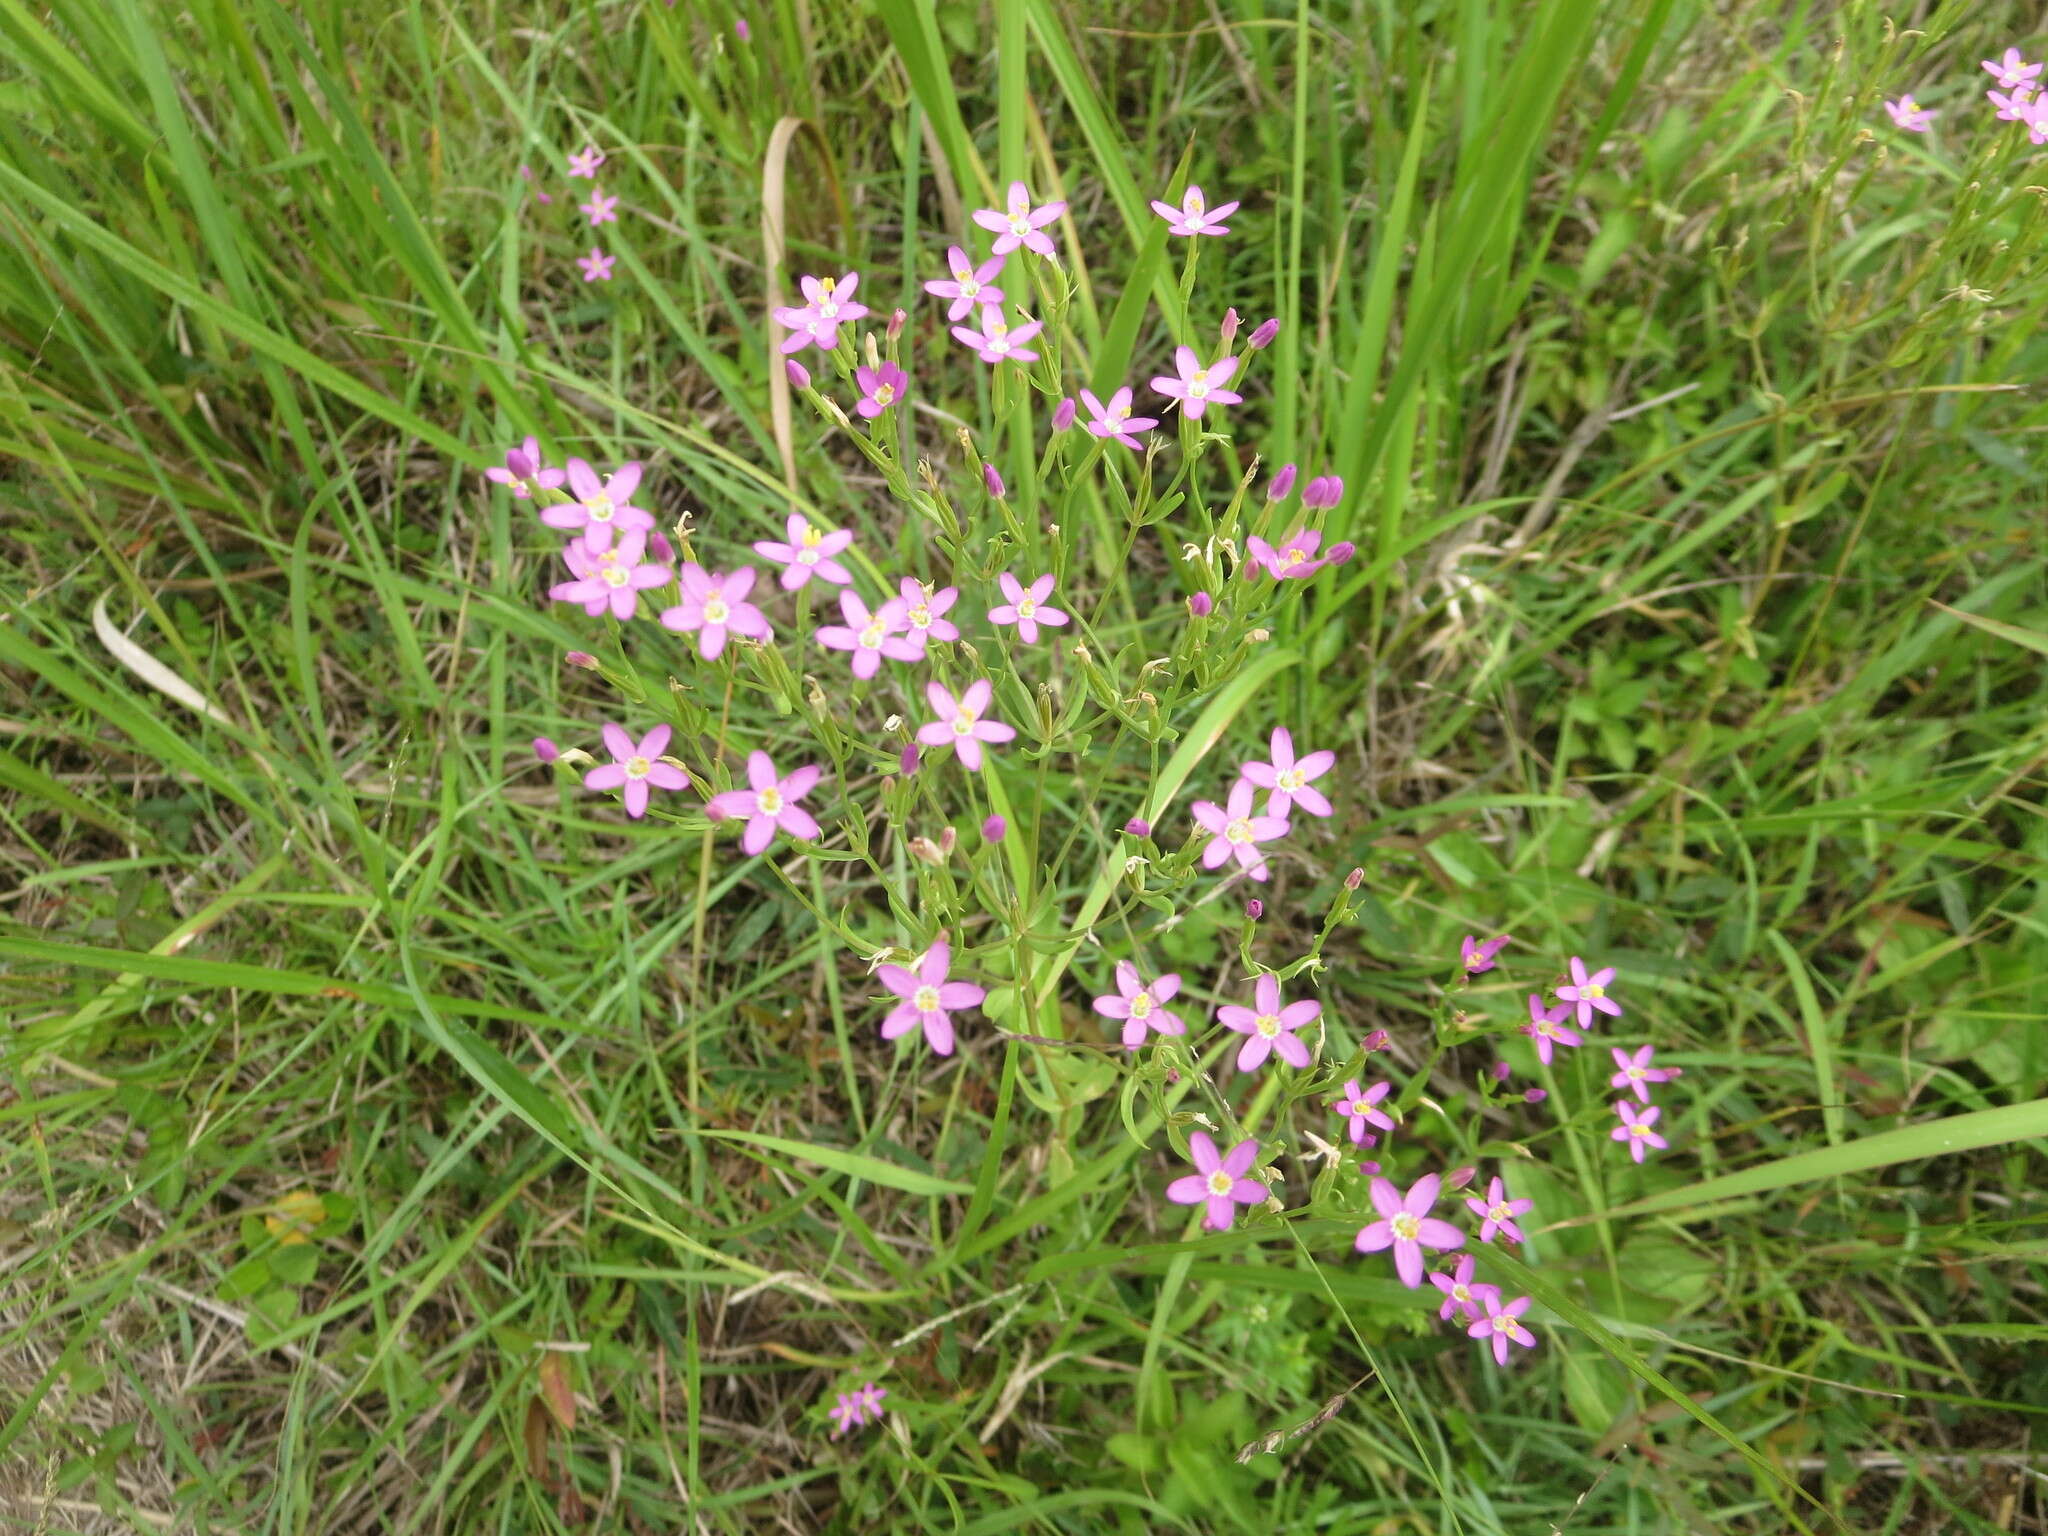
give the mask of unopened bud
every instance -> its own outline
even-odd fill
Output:
[[[1356,553],[1356,545],[1350,541],[1340,541],[1329,549],[1327,559],[1331,565],[1341,565],[1350,561]]]
[[[1072,426],[1076,417],[1076,400],[1072,397],[1065,397],[1055,409],[1051,419],[1051,430],[1056,433],[1063,432]]]
[[[537,759],[543,763],[553,763],[560,755],[560,750],[556,743],[547,737],[535,737],[531,743]]]
[[[1454,1169],[1443,1176],[1442,1188],[1454,1191],[1469,1185],[1477,1169],[1469,1165]]]
[[[1204,591],[1192,594],[1186,601],[1192,617],[1206,617],[1213,611],[1214,603],[1210,594]]]
[[[899,337],[907,321],[907,311],[901,308],[896,308],[893,312],[886,326],[885,331],[886,338],[892,341]]]
[[[990,815],[982,825],[982,835],[985,841],[991,843],[999,843],[1005,838],[1007,831],[1007,821],[1002,815]]]
[[[879,350],[877,340],[873,332],[868,332],[862,338],[865,357],[867,365],[870,369],[877,369],[880,364]]]
[[[675,562],[676,552],[670,540],[657,528],[648,534],[648,549],[656,563],[671,565]]]
[[[505,467],[516,479],[525,480],[534,474],[536,467],[533,458],[521,449],[512,449],[507,451],[505,459]]]
[[[822,410],[838,426],[850,428],[851,424],[844,411],[835,400],[827,396],[821,398]]]
[[[936,867],[945,864],[946,855],[937,844],[927,837],[921,835],[912,838],[907,845],[912,856],[929,865]]]
[[[1150,823],[1143,819],[1135,817],[1126,822],[1123,829],[1126,834],[1141,838],[1150,837],[1152,829]]]
[[[1230,350],[1241,324],[1240,316],[1234,307],[1229,307],[1220,328],[1220,339],[1222,350]]]
[[[746,19],[740,18],[735,21],[735,32],[739,41],[746,42],[750,40],[750,27]]]
[[[1547,1091],[1539,1087],[1532,1087],[1523,1094],[1524,1103],[1533,1105],[1543,1102],[1547,1097]]]
[[[1511,1067],[1505,1060],[1495,1062],[1491,1070],[1494,1080],[1503,1082],[1507,1080],[1511,1074]]]
[[[1006,497],[1006,488],[1003,480],[993,464],[983,463],[983,477],[986,490],[990,496],[999,499]]]
[[[1271,638],[1271,631],[1262,627],[1250,630],[1245,637],[1247,641],[1254,644],[1264,643]]]
[[[1383,1029],[1378,1029],[1370,1032],[1362,1042],[1363,1048],[1367,1053],[1388,1049],[1390,1044],[1390,1037],[1387,1031]]]
[[[920,762],[920,749],[916,743],[906,743],[900,752],[899,763],[901,773],[907,777],[915,773],[918,769]]]
[[[942,851],[949,856],[957,845],[957,830],[949,825],[942,832],[938,841]]]
[[[1381,1164],[1377,1161],[1362,1161],[1357,1165],[1360,1173],[1369,1176],[1375,1176],[1381,1172]]]
[[[1359,867],[1354,867],[1347,875],[1344,880],[1344,886],[1347,891],[1355,891],[1359,889],[1364,879],[1364,871]]]
[[[1245,911],[1247,918],[1256,921],[1263,917],[1264,907],[1263,901],[1255,897],[1247,901]]]
[[[1275,502],[1283,501],[1292,491],[1297,477],[1297,467],[1290,462],[1277,471],[1272,477],[1267,490],[1268,500]]]
[[[811,375],[805,367],[794,359],[789,359],[785,365],[786,375],[791,385],[800,389],[808,388],[811,383]]]
[[[596,670],[599,664],[596,658],[589,653],[581,651],[570,651],[564,655],[564,664],[590,670]]]
[[[1276,338],[1281,326],[1278,317],[1268,319],[1255,328],[1247,340],[1251,350],[1263,350]]]

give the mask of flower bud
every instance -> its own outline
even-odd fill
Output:
[[[1228,308],[1220,329],[1220,342],[1223,350],[1228,351],[1231,347],[1241,324],[1241,318],[1234,307]]]
[[[596,658],[589,653],[582,651],[570,651],[564,655],[564,664],[590,670],[596,670],[599,664]]]
[[[886,339],[893,341],[899,337],[907,321],[907,312],[900,307],[894,310],[885,328]]]
[[[1523,1098],[1525,1103],[1533,1105],[1543,1102],[1547,1097],[1547,1091],[1539,1087],[1533,1087],[1525,1091]]]
[[[735,32],[738,40],[744,43],[750,41],[750,29],[749,24],[745,18],[740,18],[735,21]]]
[[[791,385],[800,389],[808,388],[811,383],[810,373],[802,364],[791,358],[785,365],[785,371]]]
[[[1505,1082],[1511,1074],[1511,1067],[1505,1060],[1495,1062],[1491,1069],[1491,1073],[1495,1081]]]
[[[867,365],[871,370],[880,366],[879,346],[875,334],[870,331],[862,336],[861,347]]]
[[[1064,397],[1051,416],[1051,430],[1056,433],[1067,431],[1074,423],[1077,411],[1076,402],[1073,397]]]
[[[948,855],[952,852],[957,845],[957,829],[949,825],[942,832],[938,842],[942,851]]]
[[[1214,609],[1213,597],[1204,590],[1193,594],[1186,600],[1191,616],[1199,618],[1208,616]]]
[[[522,449],[510,449],[505,456],[505,469],[519,480],[525,480],[534,474],[536,467],[533,458]]]
[[[1353,558],[1356,552],[1356,545],[1350,541],[1341,541],[1330,548],[1327,558],[1332,566],[1345,564]]]
[[[555,742],[546,737],[535,737],[532,742],[533,751],[541,763],[553,763],[560,755],[560,750]]]
[[[991,843],[999,843],[1005,838],[1007,831],[1007,820],[1000,815],[990,815],[982,825],[982,835],[985,841]]]
[[[1148,821],[1135,817],[1126,822],[1123,829],[1126,834],[1141,838],[1150,837],[1152,829]]]
[[[1370,1031],[1362,1043],[1364,1050],[1368,1053],[1387,1049],[1390,1044],[1390,1035],[1383,1029]]]
[[[1006,497],[1006,487],[1000,475],[992,463],[983,463],[983,477],[986,490],[990,496],[999,499]]]
[[[946,861],[946,855],[939,846],[927,837],[921,835],[911,838],[907,846],[912,856],[923,862],[935,867],[943,865]]]
[[[1263,350],[1276,338],[1280,328],[1280,321],[1275,317],[1268,319],[1255,328],[1248,339],[1248,344],[1251,350]]]
[[[1357,1165],[1360,1173],[1369,1176],[1377,1176],[1381,1171],[1381,1164],[1377,1161],[1362,1161]]]
[[[671,565],[676,561],[676,552],[670,540],[657,528],[648,534],[648,550],[656,563]]]
[[[1255,897],[1247,901],[1245,911],[1248,919],[1256,921],[1262,918],[1264,911],[1263,901]]]
[[[1364,875],[1362,868],[1354,867],[1344,879],[1344,886],[1347,891],[1355,891],[1359,889],[1363,881]]]
[[[918,770],[921,755],[918,745],[914,743],[906,743],[902,748],[899,759],[900,772],[907,778]]]
[[[1282,501],[1292,492],[1297,476],[1297,467],[1291,463],[1284,466],[1273,475],[1268,487],[1267,494],[1269,501],[1276,502]]]
[[[1468,1186],[1477,1170],[1474,1166],[1467,1165],[1452,1170],[1443,1177],[1442,1188],[1454,1191]]]

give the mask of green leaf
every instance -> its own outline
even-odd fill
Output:
[[[818,1146],[751,1132],[719,1129],[702,1129],[697,1133],[710,1138],[765,1148],[797,1162],[807,1163],[884,1187],[916,1195],[972,1194],[971,1186],[902,1167],[870,1156],[835,1148]]]

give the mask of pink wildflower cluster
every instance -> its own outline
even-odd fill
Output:
[[[828,1414],[834,1426],[830,1438],[835,1439],[846,1433],[881,1421],[883,1399],[889,1394],[870,1380],[852,1393],[839,1393]]]
[[[608,160],[603,151],[593,144],[568,156],[566,174],[570,180],[586,180],[591,182],[588,199],[575,205],[593,234],[593,244],[589,252],[575,259],[585,284],[611,280],[616,258],[595,242],[595,231],[607,223],[617,223],[620,198],[617,194],[607,194],[598,183],[598,173]],[[522,164],[518,170],[521,178],[533,186],[536,202],[545,205],[553,204],[556,196],[541,187],[530,165]]]
[[[1263,846],[1286,836],[1291,828],[1290,816],[1296,805],[1315,818],[1332,815],[1330,803],[1313,784],[1335,765],[1335,754],[1327,750],[1313,751],[1297,759],[1290,731],[1277,727],[1270,738],[1271,761],[1245,761],[1224,805],[1198,800],[1191,809],[1199,828],[1212,835],[1201,856],[1204,867],[1212,870],[1234,860],[1253,880],[1264,882],[1270,877]],[[1263,810],[1256,803],[1261,790],[1267,792]]]
[[[1246,577],[1254,577],[1262,571],[1276,580],[1304,580],[1327,565],[1341,565],[1353,558],[1356,546],[1346,540],[1333,544],[1326,553],[1321,553],[1323,531],[1300,525],[1276,546],[1257,535],[1246,538],[1247,561],[1243,568]],[[1315,476],[1302,487],[1300,501],[1304,510],[1325,511],[1337,507],[1343,496],[1343,482],[1338,476]],[[1292,463],[1282,466],[1269,480],[1266,500],[1277,510],[1293,493],[1299,471]]]
[[[2043,62],[2028,62],[2019,48],[2008,46],[1998,59],[1981,61],[1981,68],[1992,77],[1993,85],[1984,94],[1996,110],[1996,121],[2014,122],[2027,130],[2032,146],[2048,145],[2048,95],[2042,89]],[[1938,113],[1919,104],[1910,92],[1882,103],[1893,124],[1904,132],[1927,133]]]

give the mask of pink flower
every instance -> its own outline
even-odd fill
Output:
[[[1024,588],[1010,572],[1004,571],[997,580],[1009,602],[989,610],[988,617],[998,625],[1015,625],[1024,644],[1036,644],[1040,626],[1061,627],[1069,623],[1069,617],[1063,610],[1043,605],[1054,589],[1054,576],[1049,573],[1039,576],[1028,589]]]
[[[610,547],[593,552],[582,538],[569,543],[563,555],[575,580],[554,585],[547,594],[552,601],[582,603],[587,614],[594,617],[608,611],[623,623],[636,615],[640,592],[669,584],[675,578],[668,565],[641,561],[648,535],[638,528],[620,534]]]
[[[1074,423],[1077,412],[1077,405],[1074,397],[1064,397],[1054,411],[1050,420],[1050,429],[1054,434],[1068,430]]]
[[[1215,835],[1203,850],[1203,867],[1213,870],[1234,857],[1256,882],[1266,880],[1270,873],[1258,845],[1285,836],[1290,829],[1286,818],[1254,814],[1255,787],[1249,780],[1240,778],[1231,790],[1225,807],[1206,801],[1197,801],[1190,810],[1199,825]]]
[[[905,605],[901,599],[889,599],[871,614],[862,599],[849,588],[840,593],[840,604],[846,624],[821,626],[815,636],[824,647],[851,653],[851,670],[857,679],[873,678],[884,656],[902,661],[917,661],[924,651],[918,642],[900,636],[905,624]]]
[[[1561,1022],[1572,1012],[1565,1004],[1546,1010],[1539,995],[1531,993],[1528,997],[1529,1022],[1520,1031],[1533,1039],[1539,1060],[1547,1066],[1551,1063],[1555,1044],[1576,1047],[1581,1043],[1581,1036]]]
[[[923,286],[926,292],[952,300],[947,317],[950,322],[958,322],[978,305],[1000,305],[1004,298],[1003,290],[990,285],[1005,265],[1005,255],[997,254],[978,268],[974,267],[963,249],[953,245],[947,251],[947,263],[952,278],[925,282]]]
[[[908,375],[896,364],[884,360],[877,369],[863,365],[856,368],[856,380],[863,393],[855,408],[864,419],[874,419],[890,408],[907,391]]]
[[[520,447],[507,450],[503,467],[493,466],[485,471],[486,478],[497,484],[508,486],[515,498],[524,499],[530,496],[530,483],[551,489],[561,486],[566,474],[562,469],[544,467],[538,440],[535,436],[527,436]]]
[[[1323,535],[1317,530],[1298,529],[1286,539],[1278,550],[1259,537],[1248,537],[1246,541],[1247,552],[1254,566],[1263,569],[1276,580],[1305,579],[1327,563],[1328,556],[1321,559],[1315,558]]]
[[[978,316],[982,329],[977,331],[968,326],[956,325],[951,328],[953,334],[960,342],[974,349],[981,360],[992,365],[1007,359],[1022,362],[1036,361],[1038,353],[1022,346],[1042,329],[1042,322],[1034,320],[1012,329],[1006,323],[998,306],[982,308]]]
[[[818,822],[797,804],[820,780],[823,770],[815,764],[803,766],[778,779],[768,753],[756,749],[749,754],[747,768],[749,788],[731,790],[712,796],[705,809],[715,822],[743,816],[747,822],[740,845],[747,856],[759,855],[769,846],[778,828],[795,838],[813,842],[821,835]]]
[[[588,463],[574,456],[567,461],[566,477],[570,491],[576,500],[546,507],[540,512],[541,520],[552,528],[583,531],[583,540],[594,553],[608,548],[615,532],[648,531],[656,526],[652,513],[631,504],[630,498],[641,480],[641,465],[636,461],[628,461],[614,474],[600,481]]]
[[[899,594],[905,606],[905,621],[910,638],[927,649],[930,641],[950,642],[959,638],[959,628],[943,617],[957,602],[959,594],[956,588],[948,587],[935,591],[912,578],[906,577],[900,580]]]
[[[793,333],[780,345],[783,354],[792,354],[812,344],[827,352],[836,347],[838,326],[868,316],[868,308],[852,299],[859,280],[858,273],[849,271],[839,279],[806,275],[800,278],[800,287],[808,302],[802,307],[779,307],[773,311],[773,319]]]
[[[1622,1047],[1611,1047],[1611,1054],[1618,1071],[1610,1078],[1610,1086],[1625,1092],[1632,1090],[1638,1100],[1646,1104],[1650,1101],[1649,1084],[1666,1082],[1682,1075],[1682,1069],[1651,1066],[1654,1046],[1645,1045],[1632,1055]]]
[[[853,1394],[837,1393],[836,1404],[827,1412],[833,1423],[830,1439],[838,1439],[843,1433],[866,1426],[865,1404],[857,1392]]]
[[[1252,350],[1264,350],[1278,335],[1281,323],[1276,316],[1266,320],[1253,330],[1248,339],[1248,347]]]
[[[1995,77],[1999,86],[2009,90],[2015,87],[2032,87],[2044,69],[2043,63],[2026,63],[2017,47],[2008,47],[1999,61],[1981,61],[1983,68]]]
[[[623,787],[623,801],[629,817],[637,819],[645,815],[652,787],[677,791],[688,786],[688,777],[679,767],[659,760],[673,733],[668,725],[658,725],[637,743],[621,726],[607,721],[601,728],[603,742],[615,761],[588,771],[583,782],[587,789],[603,791]]]
[[[1391,1082],[1381,1082],[1369,1090],[1363,1090],[1357,1079],[1346,1081],[1343,1098],[1330,1107],[1347,1118],[1346,1131],[1354,1145],[1364,1146],[1373,1144],[1367,1133],[1368,1124],[1388,1132],[1395,1130],[1395,1122],[1376,1106],[1391,1092]]]
[[[1476,942],[1473,936],[1465,935],[1461,945],[1461,956],[1464,968],[1468,976],[1475,976],[1494,968],[1497,954],[1510,940],[1511,936],[1505,934],[1483,942]]]
[[[1996,90],[1986,91],[1987,97],[1997,109],[1996,120],[2026,123],[2030,121],[2030,105],[2034,96],[2033,90],[2025,86],[2019,86],[2006,95]]]
[[[1169,972],[1148,985],[1142,984],[1136,966],[1121,960],[1114,969],[1117,994],[1098,996],[1093,1001],[1094,1011],[1107,1018],[1123,1021],[1122,1041],[1126,1049],[1135,1050],[1143,1043],[1148,1029],[1163,1035],[1185,1035],[1186,1029],[1182,1019],[1162,1006],[1178,994],[1180,975]]]
[[[559,745],[550,738],[544,737],[537,737],[532,739],[532,746],[537,759],[544,764],[550,764],[558,760],[560,753]]]
[[[1291,493],[1295,485],[1298,474],[1297,465],[1290,463],[1283,466],[1272,475],[1266,493],[1268,500],[1275,503],[1285,500]]]
[[[1530,1199],[1512,1199],[1506,1195],[1504,1182],[1498,1175],[1491,1179],[1487,1195],[1483,1198],[1468,1195],[1465,1203],[1472,1213],[1482,1218],[1480,1242],[1491,1242],[1498,1231],[1517,1243],[1524,1241],[1524,1234],[1514,1221],[1514,1217],[1532,1210],[1535,1203]]]
[[[1287,817],[1296,804],[1315,817],[1330,817],[1334,811],[1329,801],[1308,782],[1325,775],[1337,760],[1333,751],[1320,750],[1296,760],[1290,731],[1276,727],[1270,738],[1271,762],[1247,761],[1241,764],[1241,775],[1257,787],[1271,791],[1265,808],[1269,816]]]
[[[784,590],[794,591],[803,587],[815,576],[824,581],[842,586],[851,584],[852,575],[835,557],[852,545],[853,535],[850,530],[825,531],[817,528],[801,515],[792,512],[786,522],[787,542],[759,541],[752,546],[757,555],[784,565],[779,582]]]
[[[617,222],[616,208],[619,200],[617,196],[607,196],[594,186],[590,201],[579,205],[579,210],[585,214],[593,228],[607,222]]]
[[[1235,200],[1211,209],[1206,207],[1201,188],[1195,184],[1186,187],[1180,208],[1158,199],[1151,201],[1152,210],[1170,223],[1169,233],[1176,236],[1192,237],[1202,235],[1219,236],[1228,233],[1228,228],[1219,222],[1231,215],[1241,204]]]
[[[793,358],[788,358],[785,362],[785,374],[792,386],[801,389],[809,388],[812,381],[808,370]]]
[[[1182,1205],[1206,1204],[1203,1226],[1216,1231],[1225,1231],[1233,1224],[1236,1204],[1251,1205],[1263,1202],[1268,1196],[1266,1185],[1246,1177],[1257,1159],[1258,1143],[1253,1137],[1240,1142],[1227,1154],[1219,1156],[1212,1139],[1202,1131],[1193,1131],[1189,1137],[1189,1157],[1198,1172],[1174,1180],[1165,1191],[1169,1200]]]
[[[596,146],[592,145],[569,157],[568,174],[571,178],[595,179],[597,171],[605,162],[606,156]]]
[[[1557,998],[1576,1007],[1578,1024],[1582,1029],[1591,1025],[1595,1011],[1619,1018],[1623,1010],[1606,994],[1606,987],[1615,978],[1615,968],[1610,966],[1589,975],[1580,957],[1572,956],[1569,963],[1573,983],[1555,988]]]
[[[972,217],[977,225],[998,235],[991,248],[994,255],[1003,256],[1021,246],[1047,258],[1057,258],[1052,239],[1042,231],[1066,212],[1067,204],[1062,200],[1033,209],[1028,190],[1022,181],[1015,181],[1009,186],[1005,210],[977,210]]]
[[[1485,1287],[1491,1294],[1483,1298],[1486,1309],[1486,1315],[1468,1327],[1468,1335],[1477,1339],[1491,1339],[1491,1349],[1497,1365],[1507,1365],[1509,1343],[1528,1348],[1537,1343],[1534,1335],[1518,1320],[1531,1304],[1531,1298],[1523,1296],[1501,1305],[1498,1288]]]
[[[1318,1018],[1323,1010],[1319,1002],[1305,1000],[1283,1005],[1278,978],[1269,972],[1258,976],[1254,988],[1254,1008],[1226,1004],[1218,1009],[1217,1017],[1226,1027],[1248,1036],[1238,1055],[1236,1065],[1241,1073],[1256,1070],[1275,1052],[1290,1065],[1303,1070],[1310,1065],[1311,1055],[1307,1045],[1292,1033]]]
[[[1912,132],[1926,132],[1936,113],[1916,105],[1911,94],[1900,96],[1896,102],[1884,101],[1885,108],[1898,128]]]
[[[955,1032],[949,1011],[975,1006],[983,1002],[986,990],[974,984],[949,980],[950,946],[943,940],[934,942],[913,970],[887,963],[877,968],[877,976],[891,993],[904,1000],[887,1015],[880,1029],[883,1039],[895,1040],[915,1026],[920,1026],[931,1049],[940,1056],[954,1053]]]
[[[1466,1235],[1449,1223],[1429,1215],[1439,1194],[1440,1176],[1431,1173],[1417,1180],[1404,1195],[1391,1181],[1375,1176],[1369,1188],[1370,1199],[1381,1218],[1361,1229],[1355,1240],[1355,1249],[1364,1254],[1392,1247],[1397,1273],[1404,1284],[1413,1289],[1421,1285],[1425,1271],[1424,1248],[1441,1251],[1463,1247]]]
[[[1481,1316],[1481,1309],[1489,1296],[1497,1303],[1499,1295],[1498,1287],[1490,1284],[1474,1284],[1472,1279],[1475,1263],[1470,1253],[1462,1256],[1452,1274],[1433,1272],[1427,1277],[1446,1297],[1438,1315],[1440,1320],[1449,1321],[1455,1317],[1461,1322],[1471,1322]]]
[[[931,747],[954,746],[962,764],[971,771],[979,771],[983,763],[982,743],[998,744],[1012,740],[1017,733],[1012,726],[981,718],[992,698],[993,684],[985,678],[974,681],[957,697],[937,682],[928,682],[925,695],[938,718],[919,727],[916,740]]]
[[[1318,476],[1312,478],[1303,489],[1301,501],[1304,508],[1317,509],[1327,509],[1336,507],[1341,500],[1343,492],[1343,480],[1337,476]]]
[[[1615,1103],[1613,1107],[1622,1123],[1611,1130],[1610,1139],[1626,1143],[1634,1161],[1640,1165],[1644,1160],[1647,1146],[1665,1149],[1670,1144],[1653,1128],[1661,1113],[1660,1106],[1650,1105],[1640,1110],[1627,1099]]]
[[[579,256],[576,260],[586,283],[611,280],[616,258],[594,245],[587,256]]]
[[[2048,143],[2048,97],[2036,93],[2022,107],[2022,121],[2028,130],[2030,144],[2036,146]]]
[[[1223,405],[1241,402],[1242,396],[1223,387],[1236,372],[1239,360],[1228,355],[1204,367],[1191,347],[1177,347],[1174,358],[1178,376],[1158,376],[1149,382],[1156,393],[1180,401],[1185,417],[1198,420],[1209,404]]]
[[[1157,418],[1132,417],[1132,390],[1126,386],[1116,390],[1106,405],[1087,389],[1080,390],[1080,400],[1093,418],[1084,424],[1086,431],[1099,438],[1111,439],[1135,451],[1141,450],[1143,445],[1134,433],[1157,426]]]
[[[681,567],[682,602],[662,612],[658,622],[672,631],[698,634],[700,656],[707,661],[716,659],[724,649],[729,633],[765,642],[773,633],[760,609],[745,600],[756,577],[750,566],[724,576],[707,572],[693,561]]]

